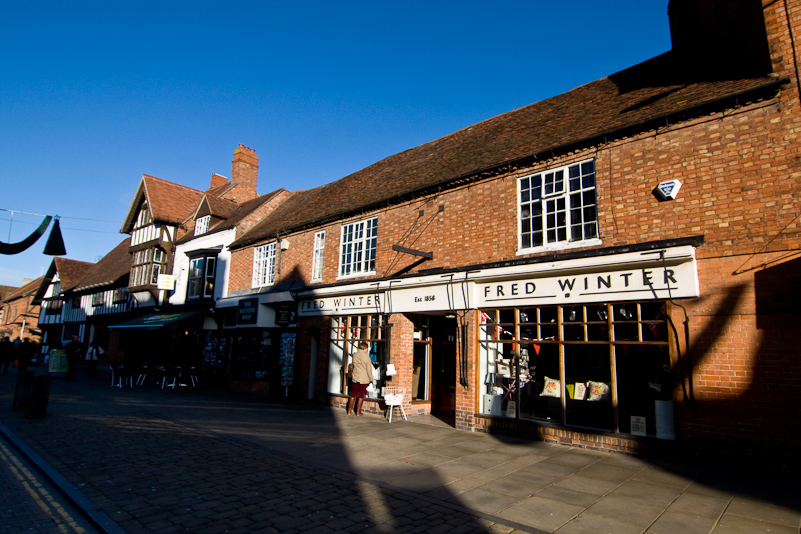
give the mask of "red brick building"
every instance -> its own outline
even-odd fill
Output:
[[[342,406],[348,390],[345,370],[358,340],[368,340],[376,367],[367,410],[382,410],[382,386],[404,387],[406,413],[432,413],[451,419],[457,428],[474,431],[500,431],[583,446],[624,451],[726,456],[758,454],[775,462],[791,461],[801,443],[799,402],[792,393],[801,380],[797,275],[800,271],[799,200],[801,104],[795,37],[801,29],[801,2],[673,0],[668,7],[674,48],[665,54],[563,94],[490,119],[394,156],[320,188],[295,193],[233,244],[228,297],[219,303],[237,311],[223,329],[232,338],[247,339],[248,349],[232,356],[253,362],[254,381],[279,372],[282,395],[325,399]]]
[[[21,288],[13,288],[6,286],[2,286],[2,300],[0,300],[0,337],[9,337],[12,341],[18,339],[23,340],[27,337],[31,342],[42,343],[42,332],[39,327],[38,323],[40,306],[34,299],[37,290],[44,277],[40,277],[36,280],[24,282]]]

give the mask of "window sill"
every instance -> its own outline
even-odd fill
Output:
[[[265,289],[263,288],[268,288],[274,286],[274,282],[273,284],[260,285],[256,286],[257,285],[251,286],[251,289],[258,290]]]
[[[343,280],[359,278],[367,277],[376,275],[376,271],[372,271],[368,272],[363,272],[345,275],[338,276],[335,280]]]
[[[599,246],[603,244],[602,239],[592,239],[583,241],[570,243],[558,243],[542,246],[525,249],[518,249],[516,253],[517,256],[527,255],[545,252],[552,252],[578,248],[582,248]]]

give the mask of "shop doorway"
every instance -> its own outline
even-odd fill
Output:
[[[431,351],[431,413],[444,420],[448,419],[452,420],[455,416],[456,400],[456,369],[457,361],[456,340],[457,324],[455,319],[449,319],[442,316],[429,316],[429,329],[428,329]]]

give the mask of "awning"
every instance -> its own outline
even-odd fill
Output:
[[[155,313],[114,325],[110,325],[107,327],[111,329],[118,328],[157,328],[193,317],[203,313],[203,311],[184,311],[186,312],[163,313]]]

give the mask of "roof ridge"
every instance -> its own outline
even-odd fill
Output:
[[[204,193],[204,191],[197,189],[181,184],[160,178],[147,174],[143,174],[143,179],[148,178],[160,181],[161,182],[179,187],[193,191],[199,193]]]

